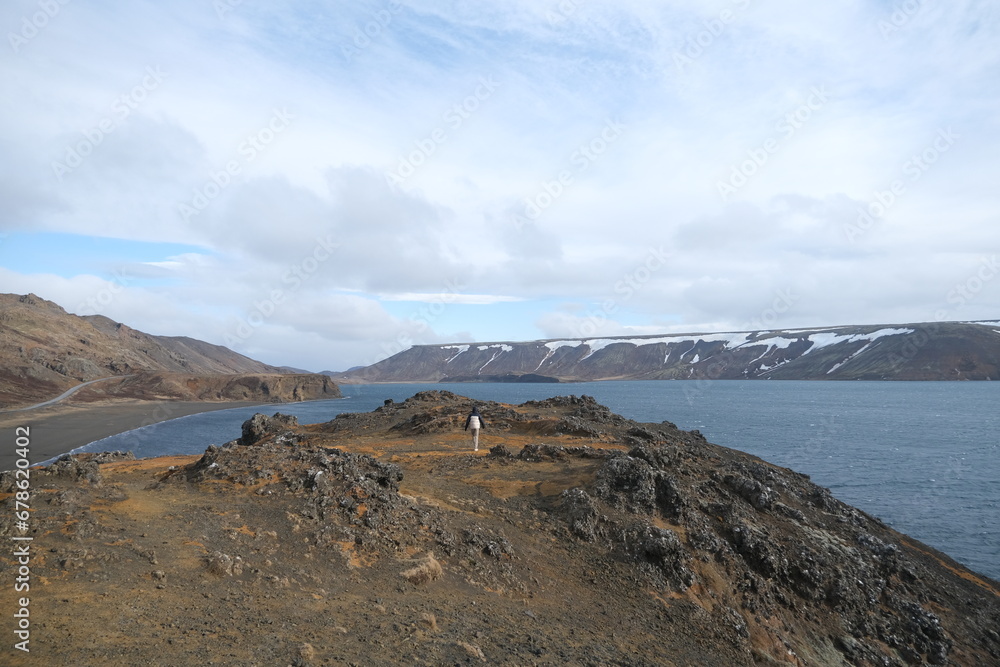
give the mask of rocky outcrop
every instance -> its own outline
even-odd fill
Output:
[[[32,472],[32,576],[57,584],[32,587],[32,606],[60,611],[46,615],[37,650],[53,664],[156,664],[169,645],[171,664],[251,664],[469,664],[470,660],[495,664],[870,665],[987,665],[1000,663],[1000,585],[840,501],[808,477],[706,441],[699,433],[624,419],[584,395],[510,405],[477,400],[489,428],[490,452],[471,453],[460,427],[472,400],[435,390],[361,414],[341,415],[323,424],[299,425],[292,416],[257,414],[245,422],[239,437],[198,457],[145,462],[84,454]],[[16,534],[12,494],[0,516],[0,537]],[[0,479],[0,493],[12,493],[12,473]],[[9,553],[0,555],[0,567],[16,567]],[[106,644],[97,638],[101,628],[116,633]]]
[[[706,442],[700,433],[679,431],[673,424],[639,424],[618,416],[588,396],[573,396],[526,402],[515,410],[493,402],[478,403],[488,423],[502,433],[534,432],[557,433],[579,440],[611,442],[628,449],[542,444],[524,445],[519,453],[502,444],[495,445],[484,460],[523,467],[526,477],[534,464],[600,461],[590,484],[564,489],[554,507],[563,518],[567,535],[602,551],[609,559],[630,561],[652,584],[677,593],[693,589],[751,656],[753,641],[774,624],[800,628],[801,638],[785,637],[787,651],[805,664],[829,664],[830,655],[850,664],[969,664],[969,641],[956,638],[969,631],[990,644],[982,659],[1000,659],[1000,645],[990,633],[989,619],[1000,619],[1000,586],[974,574],[970,578],[984,583],[969,587],[961,566],[929,554],[934,551],[897,534],[880,521],[842,502],[804,476]],[[341,416],[335,423],[364,422],[364,430],[402,431],[413,435],[439,433],[458,428],[469,401],[448,392],[430,392],[365,415]],[[963,615],[968,595],[993,611],[973,619]],[[811,624],[809,619],[827,635],[801,641]],[[426,424],[447,425],[434,429],[413,429]],[[548,420],[549,430],[538,426]]]
[[[371,366],[334,376],[345,382],[473,381],[478,378],[525,377],[535,374],[568,381],[677,379],[682,380],[746,379],[843,380],[1000,380],[1000,322],[966,323],[958,322],[836,327],[832,328],[650,336],[415,346]]]
[[[261,413],[257,413],[242,424],[242,436],[236,441],[242,445],[249,446],[258,443],[267,436],[291,430],[298,427],[298,421],[296,417],[279,413],[275,413],[271,418]]]

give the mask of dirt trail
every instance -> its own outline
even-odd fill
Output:
[[[0,410],[0,413],[17,412],[22,412],[34,410],[60,403],[85,387],[95,384],[111,380],[122,379],[133,376],[123,375],[101,378],[81,383],[67,390],[55,398],[39,403],[30,406]]]

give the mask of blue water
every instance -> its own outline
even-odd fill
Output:
[[[202,413],[146,427],[89,444],[82,451],[133,450],[138,457],[201,452],[211,443],[219,444],[239,437],[241,423],[255,412],[294,414],[303,423],[327,421],[342,412],[370,411],[389,398],[400,401],[424,389],[445,389],[476,399],[515,403],[558,395],[589,394],[623,416],[646,422],[672,421],[683,429],[698,429],[713,443],[731,447],[810,475],[816,483],[830,488],[838,498],[886,521],[895,528],[937,548],[975,570],[1000,580],[1000,383],[923,382],[665,381],[657,382],[598,382],[575,384],[445,384],[345,385],[343,399]]]

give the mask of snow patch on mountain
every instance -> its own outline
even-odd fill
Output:
[[[442,349],[458,349],[459,351],[453,356],[447,359],[446,363],[450,363],[456,358],[463,353],[468,351],[471,346],[469,345],[452,345],[448,346],[443,346]]]
[[[813,345],[807,352],[810,352],[831,345],[847,342],[857,342],[864,341],[873,342],[878,339],[888,336],[913,333],[914,329],[902,328],[884,328],[871,333],[847,335],[832,333],[820,333],[811,335],[809,338]]]

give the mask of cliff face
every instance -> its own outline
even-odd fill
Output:
[[[112,398],[128,398],[144,400],[236,401],[290,402],[341,398],[340,388],[329,377],[318,374],[250,374],[228,375],[190,375],[174,373],[142,373],[81,389],[73,398],[76,402],[96,401]]]
[[[1000,322],[988,323],[929,323],[886,326],[851,326],[820,329],[561,340],[451,345],[415,346],[371,366],[336,376],[341,381],[368,382],[447,381],[484,375],[535,374],[568,380],[755,379],[838,380],[1000,380]]]
[[[99,378],[149,372],[168,372],[204,375],[212,374],[281,373],[281,369],[256,361],[225,348],[189,338],[149,335],[101,316],[80,317],[68,313],[56,304],[32,295],[0,294],[0,406],[30,404],[51,398],[79,383]]]
[[[487,425],[480,439],[491,450],[474,453],[462,428],[471,401],[447,392],[423,392],[402,403],[389,403],[371,413],[341,415],[324,424],[301,426],[292,417],[255,415],[227,445],[209,447],[203,456],[131,461],[105,455],[69,457],[31,474],[33,511],[27,533],[15,524],[16,472],[0,475],[0,536],[31,536],[31,655],[0,647],[3,664],[367,664],[836,665],[1000,665],[1000,585],[834,498],[805,476],[707,442],[697,432],[627,420],[586,397],[564,397],[522,404],[479,403]],[[10,550],[0,553],[0,572],[14,572],[19,565]],[[16,610],[13,586],[3,586],[0,603]]]

